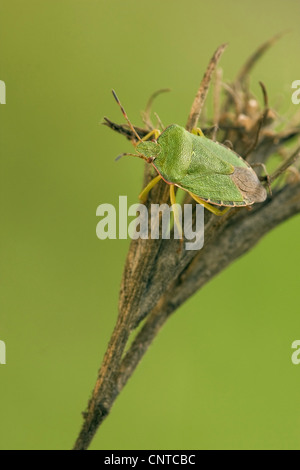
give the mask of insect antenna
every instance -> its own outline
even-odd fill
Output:
[[[120,107],[121,111],[127,122],[130,128],[139,141],[142,142],[142,140],[136,131],[134,127],[130,121],[123,107],[114,90],[112,90],[112,93],[117,103]]]
[[[115,162],[116,161],[120,160],[123,156],[132,156],[140,158],[148,162],[148,159],[142,155],[138,154],[128,153],[123,153],[119,155],[115,158]]]

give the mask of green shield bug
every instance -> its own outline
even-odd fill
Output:
[[[127,153],[121,155],[130,155],[138,157],[151,164],[158,174],[144,189],[139,196],[144,203],[149,192],[162,178],[170,187],[170,198],[171,204],[175,204],[175,186],[184,190],[198,203],[217,215],[222,215],[232,207],[250,206],[256,203],[265,201],[267,196],[266,190],[259,180],[254,170],[243,158],[222,144],[213,141],[204,136],[201,130],[197,128],[190,132],[176,124],[169,125],[162,133],[156,129],[147,134],[143,139],[137,134],[126,113],[114,91],[112,92],[130,128],[138,140],[136,147],[137,154]],[[221,211],[220,206],[226,208]]]

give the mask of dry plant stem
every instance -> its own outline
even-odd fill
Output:
[[[110,409],[115,392],[115,385],[118,372],[124,350],[131,332],[133,331],[139,306],[159,250],[162,240],[138,240],[132,242],[124,271],[120,297],[119,315],[116,325],[101,366],[93,393],[88,405],[88,409],[84,416],[85,419],[83,427],[77,441],[74,449],[78,450],[87,448],[99,425],[108,413]],[[159,200],[168,201],[168,192],[165,185],[159,184],[153,192]],[[149,178],[147,167],[145,179]]]
[[[252,69],[256,63],[266,51],[280,39],[283,35],[287,33],[287,31],[286,31],[275,35],[275,36],[268,40],[257,49],[250,57],[246,62],[240,71],[237,77],[236,82],[242,84],[247,80]]]
[[[290,157],[285,160],[282,164],[269,178],[269,182],[271,183],[273,182],[290,167],[296,162],[300,155],[300,148],[298,148]]]
[[[243,209],[233,209],[220,218],[205,212],[205,245],[201,251],[186,251],[180,248],[179,240],[132,240],[126,262],[122,280],[119,301],[119,315],[99,372],[94,389],[84,416],[84,423],[74,447],[75,450],[87,449],[99,426],[109,413],[116,398],[132,374],[155,337],[169,316],[187,299],[236,259],[249,250],[269,231],[290,217],[300,212],[300,183],[286,184],[282,189],[274,191],[273,196],[263,204],[258,204],[250,211]],[[251,161],[265,163],[269,155],[282,148],[283,144],[300,135],[300,128],[293,128],[280,133],[262,131],[262,136],[251,156]],[[205,100],[213,72],[226,46],[222,45],[216,52],[210,62],[192,106],[186,127],[190,130],[196,126]],[[169,189],[165,183],[160,182],[152,189],[147,202],[148,209],[152,202],[161,204],[169,201]],[[238,145],[242,145],[241,150],[245,152],[249,145],[249,140],[241,140],[241,129],[235,129],[234,120],[230,127],[234,149]],[[271,176],[269,180],[273,181],[294,163],[299,154],[299,149],[290,157]],[[106,125],[125,136],[129,140],[135,139],[127,125],[118,125],[106,118]],[[267,48],[265,44],[255,56],[246,64],[239,77],[240,82],[246,83],[247,70],[251,68],[255,60]],[[239,99],[239,108],[236,112],[241,112],[245,107],[249,94],[247,88],[244,95],[235,96],[233,88],[233,98]],[[153,171],[150,165],[145,165],[144,186],[153,178]],[[144,318],[144,323],[126,353],[131,334]],[[148,130],[134,127],[142,138]],[[151,127],[150,112],[146,116],[147,125]],[[228,98],[222,108],[223,113],[228,103]],[[191,202],[188,194],[184,203]]]
[[[163,325],[172,313],[187,299],[235,260],[253,247],[265,234],[276,226],[300,211],[300,182],[296,185],[289,185],[276,194],[263,205],[258,207],[250,214],[245,210],[236,210],[232,216],[210,228],[211,237],[206,243],[204,248],[188,261],[186,265],[182,266],[180,274],[176,273],[174,282],[170,283],[167,291],[160,296],[159,300],[153,298],[153,289],[148,290],[147,295],[150,299],[145,298],[145,304],[156,304],[148,314],[147,318],[142,328],[121,361],[121,351],[127,340],[127,334],[123,335],[118,347],[115,351],[113,347],[114,341],[109,344],[108,351],[116,356],[114,361],[108,361],[113,368],[117,362],[119,367],[112,371],[107,371],[107,360],[105,359],[101,370],[104,376],[106,384],[98,400],[95,401],[90,415],[91,419],[85,422],[85,426],[76,444],[75,449],[86,449],[92,439],[97,428],[108,414],[115,400],[127,382],[150,345]],[[118,325],[115,330],[113,337],[125,331]],[[165,260],[167,269],[172,268],[172,261]],[[144,305],[140,305],[140,315],[145,316]]]
[[[122,362],[116,383],[116,394],[119,394],[134,371],[136,367],[161,328],[170,315],[194,293],[202,287],[216,275],[232,263],[236,259],[252,248],[268,231],[300,211],[300,184],[287,187],[277,195],[276,199],[270,200],[262,207],[256,210],[250,218],[244,213],[237,226],[236,220],[229,223],[226,229],[209,244],[205,248],[204,252],[200,252],[191,264],[161,298],[154,309],[150,313],[143,327],[131,345]],[[185,289],[182,288],[183,279],[185,283]]]
[[[186,129],[190,131],[195,127],[197,127],[197,125],[202,109],[204,103],[206,98],[213,73],[221,57],[227,46],[227,44],[223,44],[217,49],[210,62],[207,69],[197,93],[192,106],[186,125]]]
[[[125,267],[121,288],[119,306],[119,316],[107,350],[104,357],[92,395],[88,405],[88,409],[84,416],[85,420],[83,427],[75,445],[75,449],[86,449],[100,424],[108,413],[115,393],[116,378],[124,350],[131,333],[147,312],[142,314],[140,312],[141,305],[148,305],[144,298],[145,289],[155,266],[159,251],[164,240],[139,240],[132,242]],[[196,126],[205,100],[212,75],[226,45],[222,45],[216,51],[209,64],[191,109],[187,124],[187,129],[191,129]],[[161,203],[168,201],[168,190],[165,184],[160,184],[154,189],[152,197]],[[106,118],[106,124],[124,134],[123,127],[114,125]],[[146,167],[145,174],[145,181],[150,178],[150,170]],[[125,136],[130,139],[130,133]],[[148,308],[153,305],[153,299]],[[151,203],[150,197],[147,204]],[[149,116],[147,120],[149,124]]]
[[[233,96],[232,92],[234,93],[245,88],[247,91],[249,83],[248,82],[250,73],[257,62],[283,35],[287,33],[287,30],[274,36],[261,45],[248,59],[243,66],[239,72],[233,84],[229,87],[227,86],[229,93],[228,99],[224,105],[224,110],[228,110],[232,100],[238,100],[238,95]]]
[[[155,98],[160,94],[171,91],[167,88],[163,89],[160,89],[153,93],[147,103],[145,110],[142,114],[143,121],[146,126],[147,130],[150,131],[155,128],[154,127],[150,117],[151,112],[152,104]]]

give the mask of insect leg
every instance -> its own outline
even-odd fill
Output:
[[[265,174],[265,176],[263,177],[259,177],[260,181],[262,181],[266,180],[269,191],[271,196],[272,196],[272,191],[271,187],[270,176],[266,168],[265,164],[261,163],[255,163],[251,164],[252,168],[256,167],[260,167],[264,170]]]
[[[230,207],[226,207],[225,209],[221,210],[217,207],[213,206],[199,198],[195,195],[193,193],[189,192],[190,196],[199,204],[203,205],[206,209],[218,216],[222,216],[223,215],[230,210]]]
[[[177,227],[178,233],[181,234],[181,239],[183,239],[182,234],[182,227],[179,218],[176,204],[175,187],[175,186],[171,184],[170,187],[170,200],[171,204],[173,207],[174,221]]]
[[[148,185],[143,189],[139,196],[139,200],[140,199],[142,203],[146,202],[148,193],[149,193],[152,188],[159,182],[162,177],[159,175],[158,175],[153,179],[152,179]]]
[[[191,132],[191,133],[199,136],[204,137],[204,135],[201,129],[199,128],[193,128]]]
[[[143,140],[141,141],[146,141],[150,139],[153,135],[156,141],[161,133],[161,131],[157,129],[154,129],[141,139]]]

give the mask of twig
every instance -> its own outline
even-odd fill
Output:
[[[282,38],[283,35],[287,34],[288,31],[284,31],[274,36],[261,45],[249,58],[243,66],[238,74],[236,79],[236,83],[243,84],[249,75],[249,74],[258,60],[262,57],[264,53],[274,45],[278,40]]]
[[[242,67],[237,76],[234,82],[232,83],[231,88],[235,94],[242,90],[247,92],[249,84],[248,81],[249,75],[251,71],[259,59],[284,35],[289,31],[284,31],[274,36],[261,45],[248,59]],[[227,111],[231,104],[233,97],[231,93],[230,93],[224,105],[224,111]]]
[[[144,325],[133,342],[123,359],[113,382],[109,396],[105,397],[97,403],[97,407],[93,416],[93,420],[88,426],[86,421],[85,426],[76,444],[75,449],[86,449],[93,437],[96,429],[108,414],[115,400],[124,387],[154,339],[170,315],[188,298],[239,257],[252,248],[266,233],[285,220],[300,212],[300,184],[287,186],[272,199],[255,211],[251,215],[239,212],[229,220],[225,227],[221,224],[215,236],[206,244],[204,249],[186,266],[181,268],[181,274],[176,274],[176,281],[170,284],[168,289],[160,298],[148,316]],[[147,295],[153,295],[149,290]],[[167,269],[171,268],[167,262]],[[145,313],[142,308],[140,314]]]
[[[127,124],[122,124],[120,125],[113,122],[109,119],[107,117],[103,117],[104,121],[101,124],[106,126],[126,137],[129,140],[136,140],[136,138],[131,130]],[[136,131],[141,138],[145,137],[147,135],[148,131],[147,129],[144,129],[134,126],[135,131]]]
[[[222,74],[222,69],[216,69],[215,74],[215,81],[214,85],[213,102],[214,116],[213,121],[214,127],[212,136],[212,140],[216,142],[217,133],[219,128],[220,114],[220,100],[221,92],[222,78],[223,72]]]
[[[168,88],[164,88],[166,89],[160,89],[153,93],[150,97],[148,101],[144,112],[142,112],[142,116],[144,124],[145,124],[147,129],[150,131],[154,128],[153,124],[152,124],[150,116],[151,112],[152,105],[155,98],[159,95],[166,92],[168,92],[171,90]]]
[[[299,159],[300,155],[300,148],[299,148],[288,158],[287,158],[277,170],[275,170],[273,174],[269,176],[269,182],[272,183],[291,166]]]
[[[257,128],[256,135],[254,142],[250,147],[245,153],[243,156],[245,160],[256,148],[258,143],[261,130],[265,124],[269,112],[268,97],[267,91],[265,85],[261,82],[259,82],[260,85],[263,93],[264,101],[264,109],[263,113],[259,119],[257,124]]]
[[[186,129],[190,131],[195,127],[196,127],[202,110],[202,108],[206,98],[213,73],[221,57],[227,46],[227,44],[223,44],[217,49],[210,62],[201,83],[193,103],[191,109],[186,125]]]

